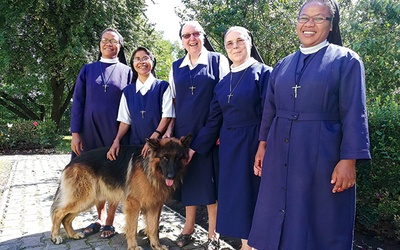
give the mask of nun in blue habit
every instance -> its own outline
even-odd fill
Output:
[[[70,123],[72,136],[71,144],[72,154],[72,159],[82,152],[101,147],[105,147],[111,145],[118,130],[119,123],[117,120],[118,109],[123,89],[131,83],[132,75],[132,71],[130,67],[126,65],[126,61],[123,44],[123,38],[117,30],[112,28],[107,28],[102,32],[99,43],[100,52],[98,61],[84,65],[80,71],[76,81],[73,97]],[[115,214],[118,204],[112,203],[108,203],[108,211],[104,201],[96,205],[98,216],[97,220],[85,228],[82,232],[87,236],[96,233],[102,228],[101,238],[112,238],[116,233],[113,224]]]
[[[289,250],[293,249],[310,250],[345,250],[352,249],[356,199],[356,162],[370,159],[364,66],[362,60],[354,51],[341,46],[339,27],[339,10],[336,2],[328,0],[308,0],[302,6],[297,17],[297,32],[301,45],[299,50],[279,61],[272,72],[267,92],[259,138],[260,142],[256,157],[254,169],[255,174],[262,176],[248,244],[256,249],[269,250]]]
[[[209,106],[213,96],[214,88],[217,84],[229,71],[229,64],[227,58],[221,54],[213,51],[213,49],[207,38],[203,28],[197,21],[189,21],[182,25],[180,32],[182,44],[187,53],[185,56],[173,62],[169,78],[169,82],[171,86],[175,100],[176,119],[171,124],[170,128],[174,129],[173,136],[178,137],[185,136],[190,133],[196,138],[200,129],[205,125],[209,112]],[[216,186],[218,171],[218,165],[215,159],[218,152],[215,139],[213,143],[213,150],[207,154],[195,156],[187,167],[187,171],[180,189],[176,196],[179,201],[185,206],[186,218],[185,225],[175,242],[179,247],[183,247],[191,242],[194,231],[196,212],[196,206],[203,205],[207,205],[209,226],[208,231],[208,241],[206,245],[218,244],[215,235],[215,226],[217,203],[216,205],[217,195]],[[166,134],[170,134],[168,130]]]
[[[264,64],[254,45],[252,36],[248,30],[242,27],[235,26],[228,29],[224,35],[224,45],[231,63],[231,72],[220,81],[215,88],[213,98],[210,105],[210,113],[206,125],[201,130],[190,147],[197,153],[193,156],[206,154],[211,150],[214,141],[220,137],[219,156],[218,205],[216,230],[221,235],[242,239],[242,249],[248,249],[247,240],[250,229],[260,181],[259,177],[254,175],[253,170],[254,157],[257,150],[262,111],[269,78],[272,68]]]
[[[71,147],[72,151],[72,158],[84,151],[88,151],[92,149],[111,145],[117,132],[119,124],[117,120],[117,116],[122,90],[131,82],[132,76],[132,71],[130,67],[126,65],[126,61],[123,44],[123,38],[116,29],[108,28],[102,32],[99,44],[100,52],[98,61],[87,64],[83,66],[78,75],[75,86],[73,97],[70,123],[72,136]]]

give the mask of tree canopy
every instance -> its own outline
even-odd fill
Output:
[[[81,67],[86,63],[97,60],[99,49],[99,38],[103,30],[108,27],[116,28],[124,36],[126,57],[130,57],[129,51],[133,51],[135,46],[144,45],[150,48],[162,48],[156,43],[161,40],[161,35],[154,31],[154,25],[149,23],[144,13],[146,6],[144,0],[130,0],[122,1],[118,0],[100,1],[76,0],[27,0],[17,1],[5,0],[0,3],[1,12],[0,17],[0,105],[20,118],[36,120],[42,120],[50,118],[58,124],[69,105],[73,92],[75,80]],[[166,52],[171,51],[173,47],[163,44]],[[163,61],[167,62],[173,60],[165,54]]]
[[[157,77],[167,81],[172,61],[183,54],[178,45],[162,39],[162,33],[156,31],[145,15],[146,5],[145,0],[111,0],[107,1],[69,0],[23,0],[19,1],[3,0],[0,4],[1,11],[0,18],[0,112],[3,118],[19,117],[25,119],[37,120],[52,119],[58,125],[63,117],[68,120],[68,109],[73,92],[76,77],[83,64],[97,60],[99,35],[107,27],[117,28],[124,38],[126,55],[129,62],[130,52],[140,45],[149,48],[157,58]],[[182,21],[198,20],[203,26],[216,50],[225,53],[222,38],[224,31],[231,26],[238,25],[246,27],[252,33],[257,47],[266,64],[273,66],[280,59],[296,50],[299,45],[295,29],[297,13],[302,1],[276,0],[272,1],[260,0],[181,0],[185,8],[175,10]],[[339,2],[341,9],[341,29],[344,45],[359,53],[365,63],[369,101],[374,101],[388,94],[399,100],[400,69],[399,65],[400,35],[399,19],[400,13],[400,4],[393,0],[362,0],[356,1],[344,0]]]

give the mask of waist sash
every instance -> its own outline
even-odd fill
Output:
[[[276,115],[276,117],[282,118],[286,118],[291,120],[302,121],[325,121],[323,120],[330,121],[340,121],[340,117],[339,113],[308,113],[289,111],[281,110],[277,110]]]

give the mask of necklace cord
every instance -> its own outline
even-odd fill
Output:
[[[232,77],[233,73],[231,71],[230,80],[230,87],[229,92],[230,92],[228,96],[228,103],[230,103],[230,100],[233,95],[233,93],[238,86],[244,76],[246,72],[249,67],[245,69],[240,78],[232,90]]]
[[[101,63],[100,65],[101,73],[102,80],[103,82],[104,92],[106,92],[106,90],[108,87],[108,83],[111,77],[112,76],[115,69],[117,65],[116,63],[112,71],[107,80],[106,82],[105,79],[104,73],[102,67]]]

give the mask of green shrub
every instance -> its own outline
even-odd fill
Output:
[[[367,165],[358,166],[357,171],[357,224],[365,229],[373,230],[379,235],[398,240],[400,240],[400,142],[400,107],[391,96],[384,100],[378,100],[368,106],[369,122],[369,127],[372,159],[371,164]]]
[[[70,154],[71,152],[71,142],[72,136],[70,135],[66,136],[61,136],[62,138],[58,143],[55,148],[55,151],[59,154]]]
[[[50,120],[46,121],[38,121],[24,120],[18,119],[20,120],[8,121],[0,121],[0,150],[11,150],[16,149],[20,150],[29,149],[36,149],[51,148],[55,146],[60,140],[60,136],[56,132],[56,126],[54,122]]]

